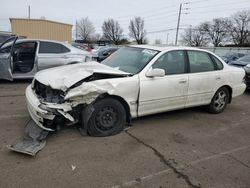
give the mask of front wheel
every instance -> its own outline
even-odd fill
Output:
[[[126,122],[126,114],[125,110],[123,106],[119,101],[112,98],[106,98],[98,100],[93,104],[94,110],[89,120],[88,125],[88,134],[92,136],[108,136],[117,134],[121,131],[122,131],[124,126]]]
[[[223,112],[227,105],[229,101],[229,92],[227,88],[223,87],[219,89],[215,94],[211,102],[208,107],[208,111],[211,113],[216,114]]]

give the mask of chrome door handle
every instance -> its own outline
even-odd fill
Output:
[[[182,84],[186,83],[188,81],[186,80],[180,80],[179,83]]]

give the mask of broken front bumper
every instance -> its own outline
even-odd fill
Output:
[[[49,131],[54,131],[54,129],[49,128],[45,126],[44,125],[45,121],[48,120],[53,121],[56,117],[58,115],[62,116],[66,119],[72,122],[76,121],[74,119],[68,112],[72,110],[72,109],[70,105],[65,103],[63,104],[43,103],[39,100],[34,92],[31,87],[31,85],[29,85],[26,90],[26,96],[27,106],[29,113],[31,117],[38,126],[43,129]]]

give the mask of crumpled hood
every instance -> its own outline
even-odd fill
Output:
[[[129,75],[129,73],[118,70],[113,68],[93,61],[94,62],[88,62],[62,66],[45,70],[41,71],[36,74],[34,78],[41,83],[45,85],[49,86],[54,89],[57,89],[65,91],[70,87],[76,83],[90,76],[95,73],[109,74],[114,75]]]

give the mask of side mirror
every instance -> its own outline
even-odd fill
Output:
[[[165,70],[157,68],[153,69],[152,67],[151,69],[147,71],[146,76],[149,77],[161,77],[165,76]]]

